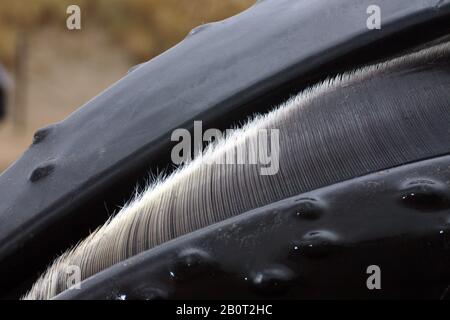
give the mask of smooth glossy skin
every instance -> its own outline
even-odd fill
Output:
[[[149,299],[158,298],[181,299],[197,298],[201,299],[266,298],[347,298],[417,298],[438,299],[444,297],[450,282],[449,268],[450,210],[448,206],[436,207],[435,198],[450,200],[450,155],[403,166],[347,181],[290,198],[252,211],[174,240],[114,266],[82,282],[80,290],[69,290],[59,295],[56,299],[115,299],[119,293],[130,299]],[[441,187],[429,191],[425,194],[410,194],[411,199],[419,197],[420,206],[411,206],[409,201],[402,201],[406,185],[412,184],[421,189],[432,183]],[[369,290],[366,285],[367,267],[377,265],[381,270],[381,290]],[[314,220],[296,215],[298,209],[304,212],[322,212],[321,216]],[[315,203],[306,209],[302,204],[305,198]]]

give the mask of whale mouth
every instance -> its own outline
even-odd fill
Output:
[[[159,180],[139,193],[115,216],[80,243],[57,259],[36,283],[25,299],[49,299],[68,289],[68,274],[64,270],[69,266],[76,266],[85,280],[109,267],[180,237],[252,210],[307,192],[354,178],[399,166],[447,154],[450,150],[448,145],[441,142],[450,140],[448,125],[450,118],[447,102],[447,90],[450,50],[449,42],[443,42],[384,62],[352,71],[324,81],[302,92],[268,113],[256,117],[230,135],[215,142],[202,154],[164,179]],[[276,148],[271,144],[270,150],[277,159],[277,170],[263,175],[264,163],[227,162],[228,157],[236,161],[236,155],[248,155],[245,151],[250,150],[251,159],[259,159],[262,130],[267,137],[267,130],[276,130]],[[309,241],[324,237],[324,242],[334,241],[335,236],[325,231],[308,233]],[[417,194],[409,194],[413,198],[417,202]],[[319,255],[320,251],[309,249]],[[430,199],[426,193],[422,198]]]

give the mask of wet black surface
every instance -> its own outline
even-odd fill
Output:
[[[167,243],[118,264],[82,282],[80,290],[69,290],[59,295],[58,299],[150,299],[158,298],[179,299],[212,299],[319,298],[323,299],[410,298],[435,299],[444,298],[450,281],[450,209],[446,206],[436,208],[435,198],[450,198],[450,155],[399,167],[340,183],[281,201],[222,222]],[[304,212],[317,212],[317,206],[304,207],[298,199],[311,198],[321,209],[322,214],[318,219],[300,218],[292,213],[299,209]],[[367,273],[368,267],[373,265],[380,267],[381,290],[369,290],[366,283],[371,273]],[[410,193],[408,201],[403,201],[404,186],[412,183],[419,189],[428,188],[431,183],[440,187],[426,192],[431,201],[424,200],[424,194]],[[410,205],[416,198],[420,205]]]

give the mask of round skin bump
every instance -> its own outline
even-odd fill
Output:
[[[338,245],[339,237],[334,233],[330,231],[324,230],[318,230],[309,232],[299,241],[295,243],[292,248],[292,252],[293,256],[304,256],[312,258],[319,258],[324,257],[332,253]]]
[[[200,32],[205,30],[213,25],[215,23],[205,23],[207,24],[203,24],[193,29],[188,33],[187,37],[189,37],[198,34]]]
[[[199,249],[194,248],[190,248],[184,250],[178,254],[170,268],[169,273],[170,278],[176,281],[180,281],[180,282],[195,278],[199,276],[203,276],[212,274],[214,270],[214,262],[209,254]]]
[[[292,288],[295,282],[297,277],[295,273],[290,269],[284,266],[272,266],[274,267],[266,268],[256,272],[252,272],[250,276],[250,281],[252,289],[256,292],[262,295],[267,296],[280,296],[288,292],[290,288]]]
[[[39,166],[33,170],[29,177],[29,181],[34,183],[48,176],[54,171],[55,167],[56,166],[52,163],[47,163]]]
[[[33,137],[32,144],[33,145],[34,145],[38,144],[45,140],[46,137],[51,133],[52,129],[52,127],[46,127],[40,129],[35,132]]]
[[[320,218],[323,213],[324,209],[322,204],[316,199],[308,198],[301,198],[297,200],[296,199],[296,204],[294,209],[295,211],[295,216],[298,218],[305,220],[316,220]]]
[[[401,204],[407,207],[421,211],[428,212],[450,209],[450,200],[448,187],[443,183],[437,181],[433,181],[429,179],[416,179],[418,180],[411,181],[403,185],[400,192],[400,200]]]

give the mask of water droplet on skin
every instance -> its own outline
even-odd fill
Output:
[[[259,271],[252,274],[251,279],[252,288],[263,295],[275,296],[285,294],[293,284],[296,277],[293,271],[287,267],[281,266],[274,266],[276,267],[267,268]]]
[[[441,183],[428,180],[418,180],[407,183],[402,189],[401,192],[400,200],[403,205],[410,208],[422,211],[436,211],[448,209],[450,208],[450,204],[447,187]]]
[[[196,277],[200,275],[204,276],[209,274],[213,272],[214,268],[213,259],[205,252],[199,249],[194,248],[190,248],[184,250],[178,254],[173,263],[171,267],[171,271],[174,275],[173,278],[176,278],[177,281],[181,281]]]
[[[295,244],[293,248],[293,252],[294,256],[301,256],[317,258],[325,256],[333,252],[338,246],[338,237],[335,233],[325,230],[320,230],[307,233],[299,242]]]

